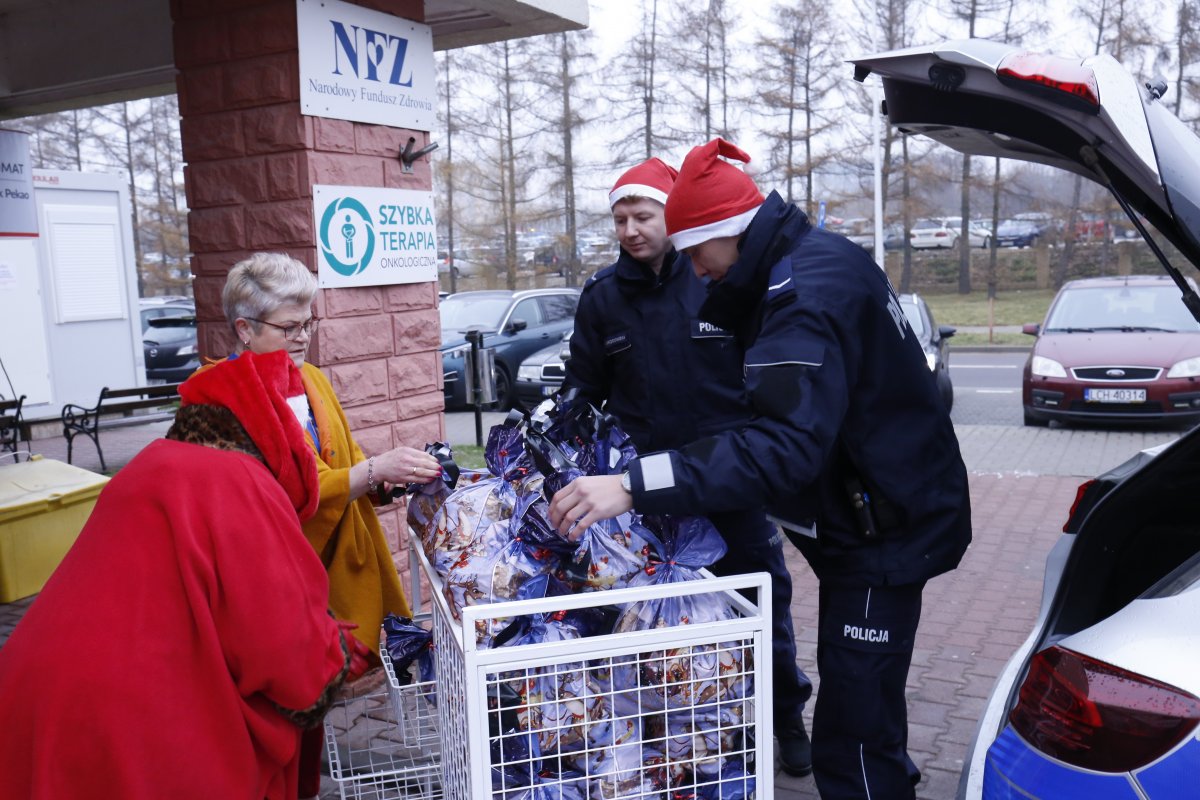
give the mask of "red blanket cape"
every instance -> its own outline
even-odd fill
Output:
[[[327,580],[322,565],[301,532],[292,498],[260,463],[244,454],[160,439],[145,449],[106,486],[84,531],[0,652],[0,798],[123,798],[294,799],[299,729],[277,712],[271,702],[294,709],[308,708],[345,663],[334,621],[326,614]]]

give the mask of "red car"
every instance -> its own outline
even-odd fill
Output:
[[[1200,418],[1200,326],[1180,300],[1180,291],[1167,276],[1125,276],[1071,281],[1062,288],[1051,305],[1043,325],[1024,325],[1023,332],[1038,337],[1023,372],[1024,425],[1045,426],[1051,421],[1169,421],[1192,422]]]

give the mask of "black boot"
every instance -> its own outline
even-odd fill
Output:
[[[812,771],[812,752],[810,740],[802,718],[798,717],[794,723],[787,728],[776,731],[780,768],[788,775],[799,777],[809,775]]]

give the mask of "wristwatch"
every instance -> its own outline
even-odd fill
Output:
[[[621,487],[627,494],[632,494],[631,478],[629,471],[624,471],[621,476]]]

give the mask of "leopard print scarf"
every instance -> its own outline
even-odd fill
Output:
[[[185,406],[178,410],[173,424],[166,434],[165,438],[177,441],[211,447],[216,449],[244,453],[253,457],[265,465],[265,459],[251,438],[232,411],[222,406],[199,404]]]

